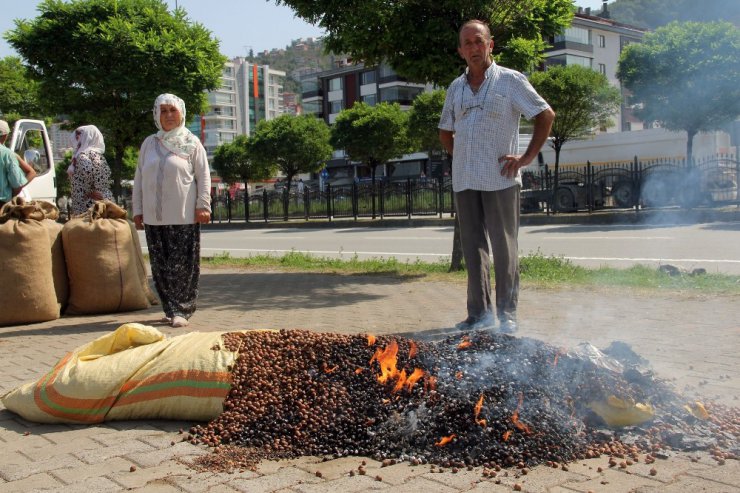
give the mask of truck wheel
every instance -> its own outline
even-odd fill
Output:
[[[619,181],[613,187],[611,193],[615,203],[618,207],[627,208],[634,207],[636,200],[635,188],[631,182],[623,181]]]
[[[571,212],[577,210],[575,202],[575,197],[573,193],[569,188],[564,187],[560,187],[556,189],[554,196],[554,203],[556,211],[567,212]]]

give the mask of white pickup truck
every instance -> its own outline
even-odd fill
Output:
[[[10,141],[10,149],[24,158],[36,171],[36,176],[24,189],[33,200],[43,200],[56,205],[57,192],[55,168],[51,143],[44,121],[22,119],[15,122]]]

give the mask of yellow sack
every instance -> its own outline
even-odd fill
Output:
[[[636,403],[631,400],[624,400],[612,395],[605,401],[596,401],[589,404],[588,407],[604,420],[607,425],[611,427],[621,427],[637,425],[652,419],[654,415],[654,409],[648,404]]]
[[[94,423],[113,420],[144,419],[166,419],[208,421],[223,412],[222,404],[230,389],[231,370],[238,353],[225,350],[221,333],[190,333],[168,339],[155,328],[131,322],[73,351],[60,360],[51,371],[37,381],[23,385],[0,398],[5,407],[30,421],[42,423]]]

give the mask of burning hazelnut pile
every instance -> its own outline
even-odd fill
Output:
[[[605,432],[585,405],[613,394],[669,409],[672,421],[686,421],[686,416],[677,417],[680,399],[659,381],[647,378],[630,380],[556,348],[534,340],[487,333],[472,333],[434,342],[419,342],[404,338],[318,333],[296,330],[273,332],[228,333],[225,337],[225,347],[240,354],[232,373],[232,387],[220,416],[204,426],[194,426],[185,439],[213,447],[215,453],[201,459],[201,466],[217,469],[250,468],[263,458],[288,458],[306,455],[342,456],[353,455],[368,456],[380,460],[403,460],[415,464],[433,463],[443,467],[527,467],[543,463],[558,464],[603,454],[630,459],[639,451],[656,453],[666,446],[666,433],[675,435],[677,423],[660,422],[640,430],[630,445],[615,439],[613,432]],[[724,419],[702,424],[713,437],[721,426],[737,444],[739,417],[737,411],[726,410]],[[728,451],[721,456],[733,458],[738,451]]]

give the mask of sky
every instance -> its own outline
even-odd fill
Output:
[[[320,28],[309,24],[295,17],[291,9],[283,5],[277,6],[274,0],[167,0],[167,4],[174,9],[176,4],[187,12],[190,20],[201,23],[219,39],[221,52],[229,58],[248,55],[250,46],[256,53],[274,48],[283,48],[294,39],[320,36],[324,33]],[[4,33],[15,28],[14,19],[31,19],[39,15],[35,7],[42,2],[38,0],[0,0],[0,32]],[[0,39],[0,58],[16,54],[4,39]]]
[[[277,6],[274,0],[167,0],[170,7],[178,6],[185,9],[191,21],[199,22],[212,32],[214,36],[220,40],[220,51],[229,58],[248,55],[250,47],[256,53],[274,48],[283,48],[294,39],[320,36],[324,33],[319,27],[311,25],[295,17],[291,9],[283,5]],[[41,2],[37,0],[0,0],[0,32],[3,33],[15,27],[14,19],[31,19],[39,15],[35,7]],[[600,10],[603,0],[577,0],[576,5],[583,7],[590,7],[595,10]],[[4,39],[0,39],[0,58],[16,54]]]

